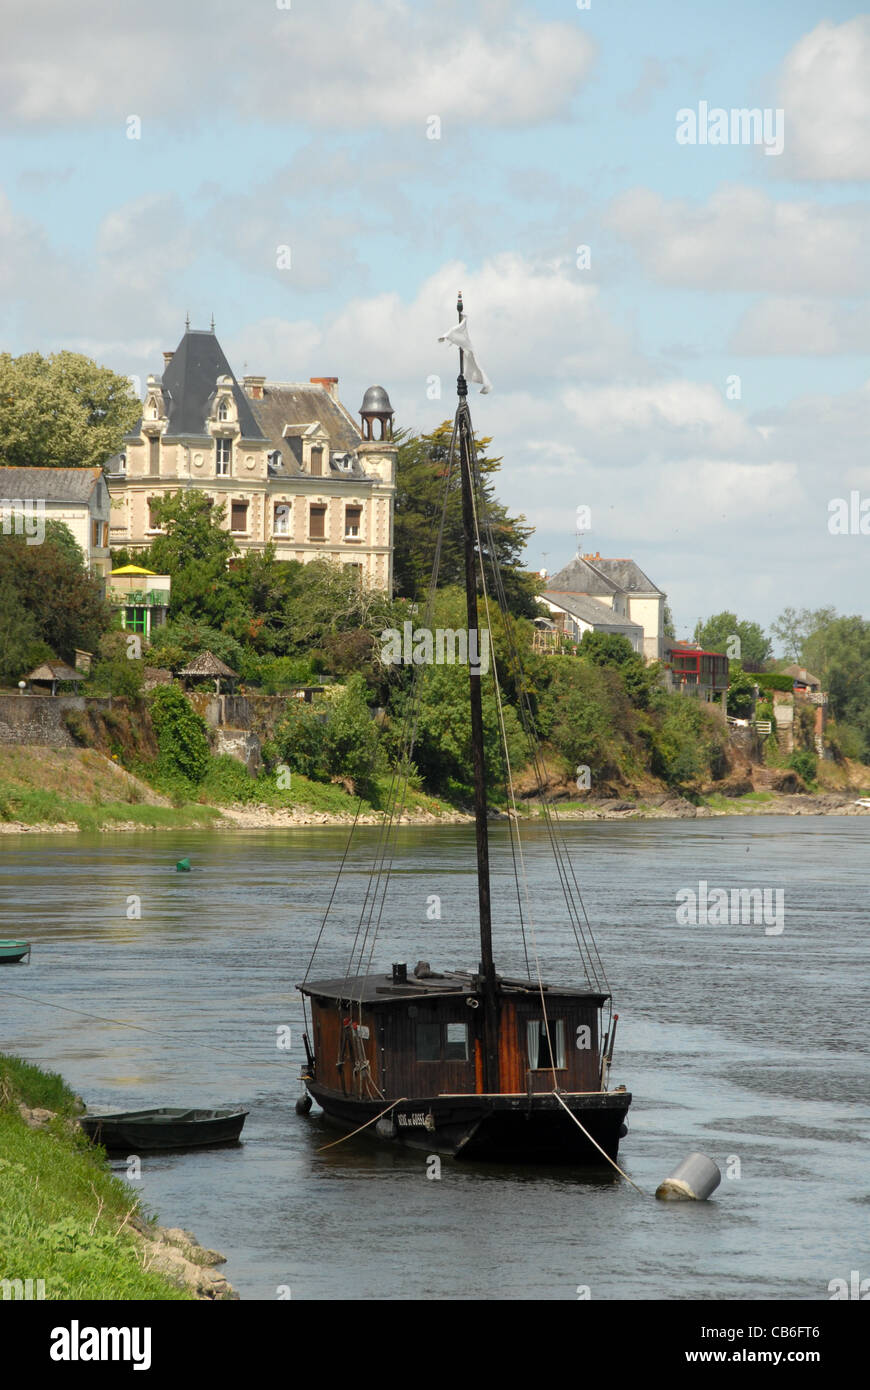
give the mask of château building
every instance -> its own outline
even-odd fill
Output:
[[[274,382],[263,376],[245,375],[239,384],[214,333],[188,328],[175,352],[165,352],[162,376],[148,376],[142,418],[106,467],[111,503],[110,539],[113,547],[144,548],[159,534],[153,511],[154,501],[178,490],[197,488],[226,510],[225,522],[241,551],[261,550],[271,542],[277,559],[307,562],[318,557],[354,566],[370,585],[392,591],[393,514],[397,447],[392,441],[392,410],[386,390],[376,385],[365,392],[359,427],[339,399],[337,377],[312,378],[308,383]]]

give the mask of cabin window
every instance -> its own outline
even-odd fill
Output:
[[[527,1042],[529,1070],[565,1069],[566,1065],[565,1054],[565,1024],[563,1019],[553,1020],[534,1019],[527,1022]],[[549,1044],[547,1033],[549,1029]],[[555,1058],[551,1055],[555,1051]]]
[[[467,1025],[461,1022],[442,1023],[417,1023],[416,1028],[416,1061],[466,1061],[468,1057],[467,1032]]]
[[[445,1060],[467,1060],[467,1028],[464,1023],[456,1022],[445,1024],[445,1037],[444,1056]]]

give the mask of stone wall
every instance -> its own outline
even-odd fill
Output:
[[[112,708],[112,697],[101,698],[77,696],[21,695],[0,695],[0,744],[34,744],[55,747],[74,747],[79,746],[66,726],[65,717],[72,710],[82,715],[87,710],[105,711]]]

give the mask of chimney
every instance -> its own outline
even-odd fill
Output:
[[[174,355],[174,349],[169,351],[164,351],[162,355],[163,355],[164,365],[164,372],[169,365]]]
[[[264,391],[265,376],[244,375],[243,380],[243,387],[246,393],[251,399],[258,400],[263,399]]]
[[[310,378],[310,383],[316,385],[322,386],[327,392],[333,401],[338,401],[338,377],[320,377],[318,378]]]

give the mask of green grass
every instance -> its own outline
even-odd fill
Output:
[[[702,804],[706,805],[711,809],[724,811],[737,814],[748,807],[774,801],[776,796],[771,792],[761,791],[757,792],[749,792],[737,797],[727,797],[720,793],[714,793],[702,798]]]
[[[102,799],[99,795],[87,803],[62,797],[55,792],[36,787],[28,787],[0,781],[0,821],[53,825],[75,823],[81,831],[96,831],[116,823],[134,823],[145,828],[178,828],[211,824],[218,814],[213,808],[190,802],[180,806],[166,807]]]
[[[0,1057],[0,1279],[44,1281],[46,1300],[189,1300],[194,1296],[165,1277],[144,1268],[143,1246],[126,1224],[138,1211],[138,1196],[109,1171],[102,1150],[95,1148],[62,1116],[73,1108],[76,1098],[59,1076],[45,1073],[15,1057]],[[17,1112],[18,1099],[31,1107],[57,1108],[61,1113],[45,1130],[31,1130]]]
[[[77,1107],[77,1097],[59,1074],[48,1072],[14,1055],[0,1054],[0,1104],[16,1099],[30,1108],[44,1108],[66,1115],[73,1114]]]
[[[276,773],[263,772],[256,778],[251,778],[241,763],[227,756],[211,757],[205,778],[198,788],[198,794],[203,801],[215,806],[238,805],[263,805],[275,809],[300,809],[335,815],[356,815],[359,798],[350,794],[338,783],[315,781],[295,772],[290,773],[290,787],[279,787]],[[436,814],[454,811],[453,807],[443,800],[409,786],[404,797],[405,812],[424,810]],[[387,803],[391,782],[389,775],[374,779],[368,797],[363,797],[361,812],[367,814],[383,809]]]

